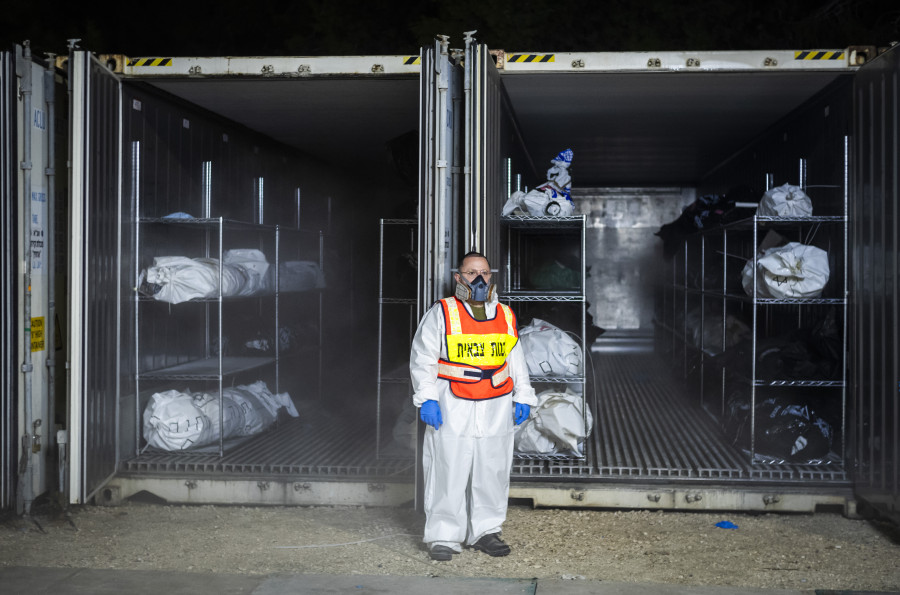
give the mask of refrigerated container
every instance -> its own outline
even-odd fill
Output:
[[[67,121],[65,79],[48,67],[53,58],[32,56],[28,44],[2,54],[0,69],[0,135],[3,141],[0,150],[0,190],[3,206],[1,239],[3,252],[0,276],[2,287],[1,344],[0,351],[2,392],[0,396],[0,507],[29,511],[34,499],[58,484],[57,443],[65,443],[65,361],[58,357],[60,326],[66,323],[65,297],[65,234],[59,233],[66,220],[66,135],[59,133]]]
[[[71,378],[68,461],[70,502],[114,503],[144,490],[171,501],[270,504],[398,504],[416,499],[416,418],[409,419],[404,369],[415,318],[448,291],[455,260],[470,248],[488,253],[500,279],[526,279],[535,253],[586,269],[571,300],[515,301],[519,316],[580,320],[579,339],[585,341],[586,399],[595,420],[581,456],[515,456],[510,496],[542,505],[667,509],[810,510],[840,505],[852,514],[858,497],[893,515],[898,500],[897,161],[897,50],[866,47],[807,51],[590,53],[510,52],[490,49],[468,34],[456,42],[443,37],[416,55],[339,57],[133,58],[75,50],[60,64],[71,85],[70,319],[67,353]],[[760,460],[757,445],[735,445],[724,428],[727,402],[722,372],[705,349],[686,342],[688,304],[700,304],[700,336],[716,308],[755,320],[752,330],[763,338],[825,306],[836,307],[842,363],[838,381],[788,386],[824,405],[836,437],[827,457],[802,462]],[[760,191],[786,183],[803,184],[826,220],[794,222],[804,240],[826,242],[834,267],[826,303],[793,303],[776,313],[775,305],[711,292],[683,280],[718,259],[742,264],[755,253],[753,226],[721,233],[705,230],[683,240],[678,257],[667,259],[656,231],[698,198],[745,184]],[[224,387],[259,380],[290,396],[299,411],[258,435],[175,452],[147,447],[143,415],[153,394],[173,388],[220,395]],[[226,248],[260,249],[277,271],[283,259],[317,263],[325,287],[230,298],[221,294],[183,304],[160,303],[141,289],[141,274],[160,256],[180,255],[221,261]],[[585,229],[575,254],[544,233],[511,232],[500,210],[513,190],[534,188],[558,151],[573,149],[573,196]],[[273,336],[269,354],[248,364],[246,336]],[[752,399],[778,389],[753,377],[743,386]],[[517,253],[522,237],[538,241],[529,256]],[[403,228],[400,242],[385,241],[384,229]],[[504,285],[511,297],[527,287]]]

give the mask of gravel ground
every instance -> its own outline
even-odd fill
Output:
[[[837,513],[797,514],[743,514],[537,509],[522,505],[511,505],[502,537],[513,547],[511,556],[496,559],[468,549],[445,564],[431,561],[420,542],[424,517],[406,508],[181,506],[130,502],[115,508],[88,506],[73,508],[68,515],[35,509],[34,522],[8,515],[0,524],[0,565],[170,570],[210,573],[223,572],[249,574],[289,573],[589,579],[614,581],[800,589],[842,589],[900,591],[900,539],[894,526],[875,521],[849,520]],[[725,519],[737,525],[738,529],[722,529],[714,526]]]

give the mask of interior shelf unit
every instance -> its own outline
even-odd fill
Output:
[[[586,257],[586,219],[584,215],[560,217],[537,217],[524,215],[500,217],[500,223],[506,237],[504,285],[500,300],[511,305],[517,316],[520,327],[529,321],[532,307],[567,303],[579,309],[577,328],[566,328],[538,311],[536,317],[576,335],[582,350],[581,374],[571,376],[530,375],[537,394],[558,384],[581,393],[583,410],[587,410],[589,390],[586,381],[585,367],[590,353],[586,344],[587,305],[585,292],[587,272]],[[576,274],[575,282],[548,287],[534,281],[534,272],[560,251],[578,262],[572,269]],[[562,461],[576,459],[586,459],[590,440],[585,438],[582,453],[566,453],[549,455],[516,452],[514,456],[519,465],[530,460]]]
[[[324,272],[324,237],[323,232],[285,226],[260,224],[220,218],[140,218],[136,220],[134,269],[137,274],[150,265],[154,256],[178,254],[182,256],[215,260],[218,276],[218,294],[212,297],[196,298],[174,305],[142,293],[140,278],[135,285],[133,332],[134,345],[135,429],[137,437],[142,434],[143,399],[152,390],[184,389],[218,391],[220,428],[224,427],[223,389],[238,376],[252,372],[265,373],[274,386],[268,387],[275,393],[280,392],[282,383],[280,373],[284,357],[291,357],[283,352],[284,296],[295,292],[282,290],[281,268],[286,253],[299,254],[311,237],[316,246],[319,271]],[[224,256],[228,248],[257,248],[265,255],[271,272],[269,288],[248,295],[223,296]],[[267,320],[266,324],[272,330],[265,356],[226,354],[230,347],[225,328],[228,320],[241,313],[254,310]],[[321,355],[322,337],[322,293],[318,291],[318,337],[303,342],[319,345],[315,350]],[[218,455],[225,455],[226,440],[219,432]],[[322,362],[319,354],[317,386],[320,393],[322,384]],[[165,341],[146,335],[166,335]],[[186,388],[185,382],[197,383]],[[142,448],[138,440],[138,456]],[[205,448],[201,454],[210,455]]]
[[[418,222],[414,219],[379,219],[378,322],[376,376],[376,458],[381,458],[390,437],[390,428],[383,428],[385,424],[395,422],[399,416],[413,414],[413,424],[418,418],[415,411],[411,411],[411,382],[408,363],[411,343],[418,323],[416,316],[417,294],[416,270],[409,258],[417,253]]]
[[[847,187],[806,187],[802,187],[810,195],[814,214],[818,209],[828,214],[821,216],[783,217],[754,215],[687,234],[671,264],[669,280],[663,286],[661,307],[657,310],[657,351],[666,354],[685,381],[689,398],[694,398],[723,428],[737,394],[749,404],[749,440],[734,445],[747,456],[746,464],[761,473],[781,465],[838,469],[846,474],[847,386],[847,330],[848,258]],[[744,292],[741,281],[745,263],[752,264],[752,287],[757,288],[759,246],[772,231],[786,240],[816,246],[827,251],[830,275],[819,298],[766,298]],[[829,455],[808,461],[786,459],[767,452],[766,443],[762,442],[757,406],[768,398],[783,398],[806,404],[815,414],[827,414],[834,440]],[[786,337],[798,336],[826,320],[833,331],[834,364],[824,376],[799,376],[797,367],[768,365],[761,370],[762,358],[769,357],[776,342]],[[783,377],[773,376],[774,369],[788,371]],[[805,171],[805,161],[801,159],[801,172]],[[772,175],[766,176],[770,188]]]

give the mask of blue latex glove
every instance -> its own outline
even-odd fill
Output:
[[[526,420],[527,420],[530,414],[530,406],[526,404],[515,402],[514,420],[516,425],[519,425]]]
[[[435,429],[439,429],[443,422],[439,405],[437,401],[433,400],[427,400],[420,406],[420,419],[425,423],[431,426]]]

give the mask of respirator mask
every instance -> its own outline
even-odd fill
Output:
[[[490,300],[494,290],[494,284],[486,282],[482,275],[479,275],[470,282],[467,282],[461,274],[456,286],[455,296],[462,301],[486,302]]]

